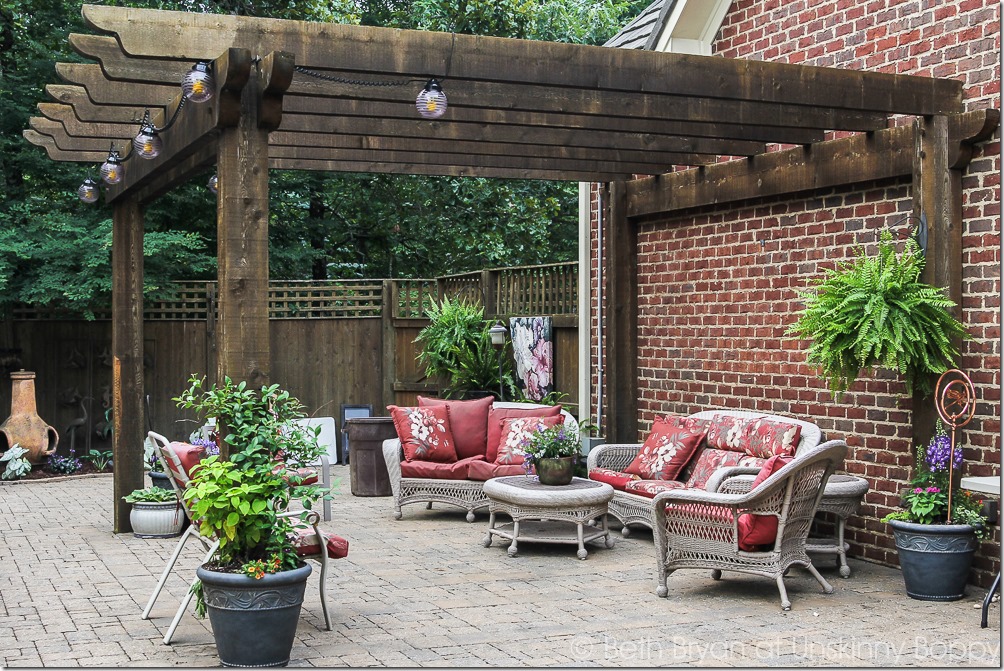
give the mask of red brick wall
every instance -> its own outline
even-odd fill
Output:
[[[879,228],[901,221],[910,208],[911,182],[900,180],[677,213],[641,227],[639,245],[639,430],[644,432],[658,413],[695,411],[707,407],[738,407],[806,417],[819,424],[827,438],[845,437],[851,447],[844,469],[868,478],[872,485],[860,514],[850,520],[851,555],[891,564],[898,561],[886,526],[877,520],[895,508],[912,470],[911,403],[900,380],[890,374],[865,375],[837,402],[805,362],[805,344],[783,336],[800,306],[795,292],[840,260],[850,258],[856,245],[875,241]],[[1000,107],[999,4],[990,0],[931,2],[787,0],[735,0],[714,45],[716,54],[732,57],[954,78],[964,81],[966,109]],[[964,225],[963,320],[974,339],[965,344],[961,367],[972,376],[980,400],[976,416],[963,435],[967,475],[998,475],[1000,459],[1000,208],[998,135],[978,147],[963,179]],[[976,579],[985,585],[997,567],[1000,529],[978,554]]]

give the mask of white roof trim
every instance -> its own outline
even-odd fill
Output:
[[[667,14],[660,19],[658,30],[653,33],[646,48],[654,51],[703,55],[712,55],[712,47],[732,0],[678,0],[666,5]]]

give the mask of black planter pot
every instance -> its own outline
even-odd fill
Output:
[[[966,585],[973,556],[978,546],[974,528],[968,525],[957,525],[941,524],[927,525],[891,520],[890,524],[893,530],[907,593],[911,598],[930,601],[954,601],[964,598]]]
[[[229,667],[275,667],[287,665],[296,631],[308,576],[312,568],[305,564],[302,568],[267,575],[260,579],[253,579],[244,575],[211,571],[199,566],[197,574],[203,585],[203,592],[221,663]]]
[[[169,490],[174,490],[169,480],[169,476],[165,473],[157,471],[148,471],[151,481],[153,487]]]

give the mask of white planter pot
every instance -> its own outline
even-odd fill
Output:
[[[184,523],[185,515],[178,501],[158,503],[146,502],[137,502],[132,504],[132,509],[130,513],[130,522],[135,536],[141,538],[166,538],[178,536],[181,532]]]

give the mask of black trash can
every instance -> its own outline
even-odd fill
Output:
[[[346,423],[350,455],[349,461],[351,494],[355,496],[392,496],[392,490],[382,450],[383,440],[398,437],[391,417],[387,417],[349,418]]]

